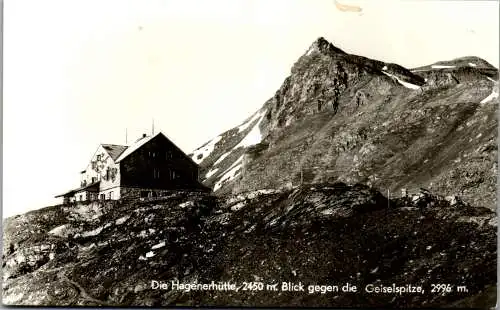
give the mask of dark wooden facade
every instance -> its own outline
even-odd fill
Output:
[[[169,189],[193,189],[202,187],[198,180],[199,168],[186,154],[179,149],[167,138],[163,134],[159,134],[129,155],[120,162],[121,182],[121,187],[144,188]]]

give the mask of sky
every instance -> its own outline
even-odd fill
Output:
[[[79,186],[79,172],[84,169],[100,143],[124,144],[127,130],[129,143],[144,133],[151,134],[153,119],[156,131],[161,130],[187,154],[219,134],[241,123],[271,98],[289,73],[292,65],[318,37],[322,36],[346,52],[395,63],[411,68],[453,58],[473,55],[483,58],[498,68],[499,24],[498,1],[368,0],[337,0],[341,4],[359,6],[362,12],[340,11],[332,0],[38,0],[6,0],[4,4],[3,167],[3,217],[58,203],[54,196]]]

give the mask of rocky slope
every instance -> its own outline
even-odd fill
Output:
[[[203,306],[408,307],[493,307],[496,301],[497,216],[494,210],[496,200],[498,71],[482,59],[466,57],[412,69],[348,54],[320,37],[297,61],[281,87],[260,109],[239,126],[221,134],[193,152],[192,157],[201,167],[205,185],[213,187],[215,194],[179,192],[149,201],[111,201],[54,206],[6,219],[3,224],[3,303],[9,305],[80,306]],[[421,293],[369,293],[365,287],[393,286],[411,285],[423,288]],[[192,290],[171,288],[172,283],[208,285],[212,282],[236,285],[230,290]],[[304,285],[305,291],[283,291],[283,281]],[[348,284],[357,287],[357,292],[333,291]],[[164,289],[155,289],[153,280],[169,285]]]
[[[193,152],[193,158],[201,165],[205,184],[212,187],[219,194],[243,192],[263,188],[280,188],[305,183],[341,181],[351,184],[358,182],[370,185],[384,192],[394,193],[404,189],[414,191],[423,187],[444,195],[457,195],[474,205],[494,209],[496,205],[497,137],[498,70],[483,60],[476,57],[459,58],[409,70],[396,64],[386,63],[346,53],[320,37],[294,65],[280,89],[252,116],[240,126],[225,132]]]
[[[4,220],[3,279],[3,303],[9,305],[94,306],[287,306],[428,307],[457,306],[492,307],[496,299],[496,214],[487,208],[473,207],[455,198],[447,199],[424,192],[414,196],[389,200],[377,191],[364,185],[329,184],[325,183],[282,190],[264,190],[220,198],[208,194],[179,193],[153,201],[125,201],[49,207]],[[190,291],[174,289],[152,289],[151,280],[186,283],[206,283],[226,281],[240,285],[246,281],[266,284],[265,289],[230,291]],[[389,294],[371,294],[364,291],[366,284],[391,285],[409,285],[422,286],[424,293]],[[358,293],[308,291],[308,285],[342,285],[347,283],[360,289]],[[282,292],[282,282],[303,283],[306,292]],[[451,291],[432,292],[432,284],[449,284],[454,287]],[[267,284],[278,284],[276,291],[267,289]],[[465,286],[467,291],[457,291],[456,286]]]

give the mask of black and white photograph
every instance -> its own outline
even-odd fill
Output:
[[[497,304],[497,211],[499,68],[499,1],[453,0],[6,0],[3,4],[3,77],[2,302],[3,306],[149,308],[174,307],[257,308],[465,308],[494,309]]]

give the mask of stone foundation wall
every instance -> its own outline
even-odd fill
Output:
[[[147,199],[160,197],[167,196],[173,193],[183,192],[182,191],[196,192],[199,190],[188,189],[190,190],[176,190],[168,189],[146,188],[141,188],[122,187],[120,190],[120,199]],[[202,192],[201,190],[198,191]]]

